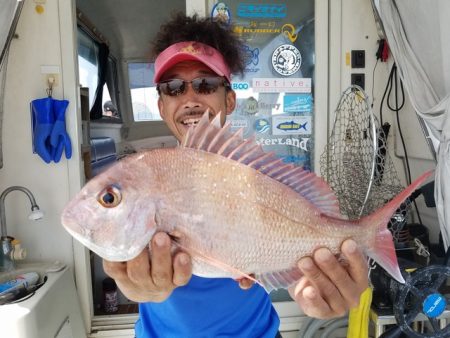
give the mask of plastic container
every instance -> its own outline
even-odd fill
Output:
[[[17,276],[13,279],[0,284],[0,295],[2,295],[15,290],[22,287],[26,288],[37,283],[39,279],[39,277],[38,273],[34,272],[28,272],[30,273],[25,273]]]
[[[108,313],[113,313],[117,312],[119,308],[117,286],[114,280],[114,279],[107,277],[109,278],[105,278],[102,282],[103,294],[103,310]]]

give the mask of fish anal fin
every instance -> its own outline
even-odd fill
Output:
[[[295,266],[289,269],[277,271],[261,274],[257,274],[255,277],[259,284],[261,284],[269,294],[273,290],[282,289],[286,289],[290,286],[299,281],[303,275],[299,268]]]

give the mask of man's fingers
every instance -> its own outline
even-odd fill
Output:
[[[150,266],[148,250],[143,250],[138,256],[131,260],[127,262],[126,266],[127,274],[127,278],[133,283],[137,285],[140,284],[146,287],[153,286],[153,283],[150,277]]]
[[[253,286],[254,282],[248,279],[243,279],[239,281],[239,285],[241,289],[245,290],[249,289]]]
[[[309,279],[303,276],[296,285],[289,288],[289,293],[294,300],[298,303],[303,310],[306,315],[312,317],[320,319],[324,319],[329,318],[337,316],[336,315],[325,300],[322,297],[320,293],[313,285]]]
[[[314,254],[315,262],[320,261],[322,272],[311,258],[307,257],[303,258],[298,265],[304,274],[316,288],[322,292],[316,296],[322,298],[336,314],[345,314],[347,309],[345,301],[335,285],[336,281],[331,282],[327,275],[325,275],[322,271],[327,271],[321,266],[326,265],[329,269],[331,265],[339,265],[335,258],[328,249],[322,248],[317,250]],[[312,298],[312,292],[308,295]]]
[[[309,257],[305,257],[300,260],[298,265],[304,276],[295,286],[289,289],[290,294],[303,309],[307,315],[319,318],[331,318],[344,315],[351,308],[356,307],[359,303],[360,294],[366,289],[368,284],[367,267],[366,261],[364,255],[353,240],[346,240],[341,247],[342,256],[345,260],[340,262],[329,249],[323,248],[317,249],[314,253],[313,258]]]
[[[103,259],[103,264],[105,272],[111,277],[115,279],[118,286],[125,296],[130,299],[137,302],[162,302],[169,296],[176,287],[187,284],[192,275],[191,259],[187,253],[181,251],[172,256],[172,245],[170,237],[165,233],[161,232],[154,235],[150,243],[150,247],[143,250],[138,256],[131,260],[126,262],[111,262]]]
[[[125,278],[127,274],[127,264],[124,262],[114,262],[103,259],[103,268],[106,274],[110,277],[114,279],[116,279]]]
[[[187,284],[190,279],[192,275],[192,266],[190,256],[185,253],[181,252],[176,254],[174,258],[174,263],[173,284],[177,286],[182,286]]]
[[[360,293],[365,289],[360,289],[361,285],[367,286],[368,282],[367,271],[367,267],[364,256],[353,240],[348,240],[343,244],[342,248],[346,260],[345,264],[340,264],[335,257],[328,249],[322,248],[317,250],[314,255],[314,259],[317,265],[324,273],[328,279],[335,285],[335,289],[324,293],[325,299],[338,299],[337,295],[332,295],[336,290],[341,296],[348,307],[352,308],[358,306]],[[338,306],[338,310],[340,306],[336,301],[332,306]]]
[[[333,315],[336,315],[330,307],[328,303],[323,299],[318,291],[312,286],[306,286],[301,292],[298,299],[300,304],[302,308],[306,310],[305,312],[308,316],[320,319],[324,319],[328,318]],[[345,314],[345,310],[342,314],[343,315]]]
[[[331,307],[337,306],[338,312],[345,312],[348,306],[352,307],[357,306],[356,300],[357,302],[358,296],[356,293],[357,286],[345,268],[340,264],[336,258],[328,249],[323,248],[318,250],[314,255],[315,261],[320,269],[326,273],[326,278],[334,284],[333,291],[325,292],[325,299],[335,299],[335,303]]]
[[[152,240],[152,245],[151,252],[152,250],[151,261],[151,276],[154,284],[159,287],[163,290],[168,290],[172,288],[172,276],[173,270],[172,265],[171,246],[171,242],[169,237],[166,233],[160,232],[155,234]]]
[[[347,270],[353,280],[359,285],[368,285],[368,271],[367,260],[362,251],[358,248],[356,243],[352,240],[347,240],[342,244],[341,249],[342,254],[350,264],[348,264]]]
[[[253,285],[255,283],[254,280],[248,279],[250,278],[242,277],[235,280],[238,282],[240,288],[244,290],[250,289]],[[250,274],[250,275],[253,279],[255,276],[254,274]]]

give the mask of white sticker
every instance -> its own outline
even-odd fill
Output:
[[[285,76],[289,76],[295,74],[299,70],[301,65],[302,59],[300,52],[295,46],[288,44],[283,44],[275,49],[272,55],[272,65],[275,71],[281,75]]]
[[[254,92],[272,92],[277,93],[281,92],[298,93],[311,93],[311,78],[252,78],[252,88]]]

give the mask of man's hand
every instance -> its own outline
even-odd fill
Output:
[[[321,248],[315,251],[312,259],[309,257],[302,258],[298,265],[304,276],[297,284],[289,289],[290,295],[302,308],[306,315],[317,318],[325,319],[344,316],[349,309],[358,306],[361,293],[368,287],[368,269],[366,259],[353,240],[346,240],[341,247],[341,253],[345,258],[345,262],[339,262],[335,256],[326,248]]]
[[[171,249],[171,240],[167,234],[161,232],[154,235],[151,242],[151,256],[149,249],[145,249],[135,258],[126,262],[111,262],[103,259],[103,266],[106,274],[113,278],[124,295],[129,299],[138,302],[161,302],[167,299],[175,288],[187,284],[192,275],[192,268],[190,256],[183,252],[177,252],[172,258]]]

